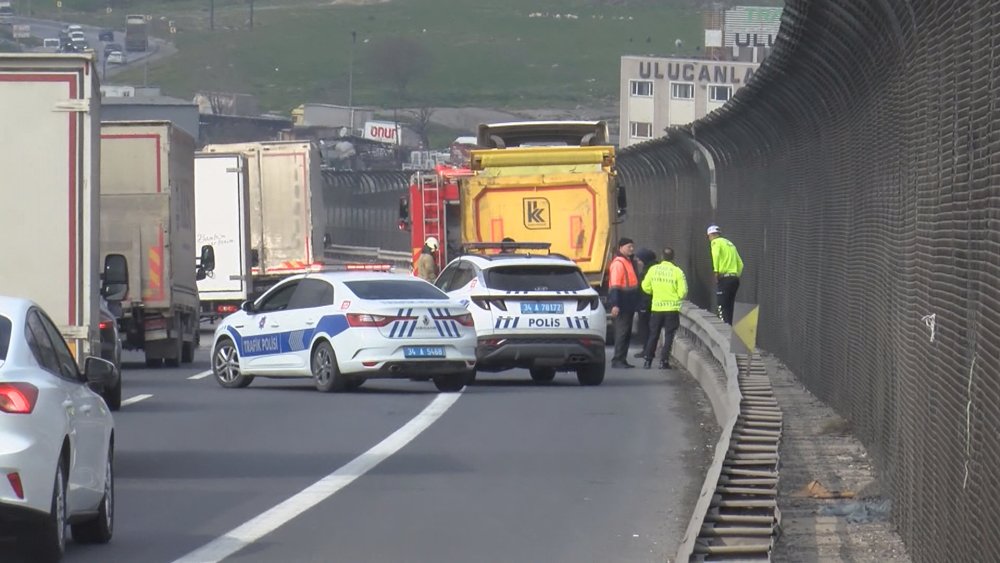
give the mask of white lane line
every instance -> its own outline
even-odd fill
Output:
[[[126,406],[137,403],[150,398],[154,395],[150,394],[140,394],[126,399],[121,402],[121,406]]]
[[[258,540],[331,496],[365,474],[413,440],[446,412],[460,397],[462,393],[439,394],[424,410],[381,442],[345,465],[291,497],[218,538],[178,559],[172,563],[216,563]]]
[[[213,373],[211,370],[207,370],[196,374],[189,377],[186,379],[193,380],[199,380],[205,378],[209,376]]]

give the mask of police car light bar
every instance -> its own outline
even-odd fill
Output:
[[[487,250],[491,249],[506,250],[549,250],[551,246],[551,242],[480,242],[478,243],[466,243],[463,247],[464,251],[477,250]]]
[[[329,264],[324,266],[319,272],[334,272],[357,271],[382,272],[392,272],[394,268],[393,264],[383,263],[346,263],[344,264]]]

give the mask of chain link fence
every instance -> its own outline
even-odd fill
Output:
[[[361,172],[324,170],[324,198],[327,211],[327,231],[333,244],[346,246],[377,247],[387,250],[410,251],[410,233],[398,230],[399,197],[407,196],[411,172],[397,171],[375,171]]]
[[[737,299],[761,304],[758,344],[780,356],[807,386],[846,417],[871,453],[894,501],[894,519],[915,561],[1000,561],[1000,530],[991,516],[1000,513],[1000,405],[1000,47],[1000,0],[787,0],[776,48],[753,80],[722,109],[688,127],[669,130],[666,137],[623,150],[619,162],[623,181],[629,188],[631,216],[623,231],[647,247],[673,246],[691,281],[693,302],[712,307],[713,291],[705,226],[716,221],[739,248],[748,266]]]

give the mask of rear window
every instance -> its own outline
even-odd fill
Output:
[[[493,289],[509,291],[576,291],[586,289],[588,285],[586,280],[579,268],[568,266],[528,265],[506,266],[491,268],[485,272],[486,285]]]
[[[11,336],[12,328],[12,323],[10,319],[0,315],[0,360],[6,360],[7,358]]]
[[[448,296],[436,287],[427,283],[416,280],[411,281],[405,280],[373,280],[344,282],[347,288],[360,298],[371,300],[424,299],[437,300],[447,300]]]

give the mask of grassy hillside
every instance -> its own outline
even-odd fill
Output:
[[[173,39],[179,54],[149,65],[149,83],[161,86],[166,93],[187,98],[196,90],[238,91],[258,95],[263,108],[285,112],[304,101],[346,103],[352,30],[357,32],[354,61],[354,103],[387,106],[403,106],[568,107],[615,103],[618,97],[619,57],[624,54],[693,54],[702,39],[701,12],[683,1],[517,0],[396,0],[373,4],[363,1],[257,0],[252,31],[248,27],[248,6],[244,1],[216,0],[216,32],[208,31],[208,0],[136,1],[105,15],[106,0],[65,0],[62,18],[120,27],[125,13],[153,13],[156,34]],[[380,51],[388,44],[397,44],[398,58],[412,60],[395,72]],[[413,68],[413,78],[401,96],[392,78]],[[143,70],[136,69],[116,77],[116,82],[142,82]],[[176,35],[168,35],[167,21],[175,21]],[[684,47],[675,49],[674,40],[683,39]]]

